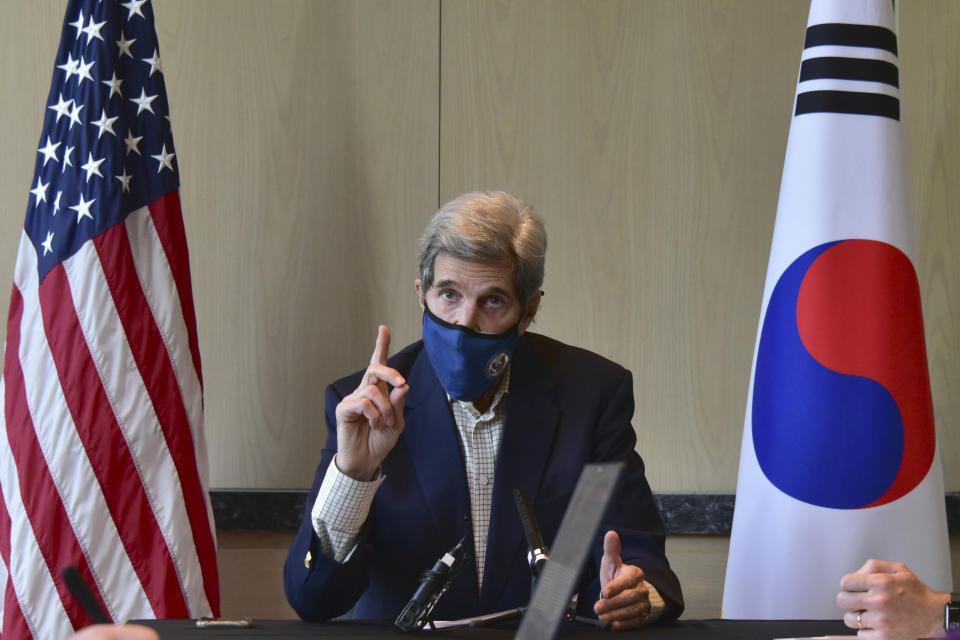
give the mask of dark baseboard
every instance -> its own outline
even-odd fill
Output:
[[[295,531],[299,526],[304,512],[305,490],[212,490],[211,498],[217,528],[224,530],[254,530]],[[654,495],[668,534],[701,534],[730,535],[735,497],[731,494],[698,494],[665,493]],[[951,534],[960,534],[960,492],[948,492],[945,498],[948,527]]]

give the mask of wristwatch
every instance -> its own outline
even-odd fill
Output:
[[[949,602],[945,605],[944,628],[947,630],[960,629],[960,593],[951,593]]]

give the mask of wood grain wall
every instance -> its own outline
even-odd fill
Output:
[[[550,243],[544,303],[534,329],[600,352],[634,370],[637,407],[634,423],[655,491],[734,491],[748,381],[807,9],[805,0],[619,0],[402,0],[155,0],[160,50],[168,86],[192,263],[206,391],[206,420],[214,488],[308,487],[323,439],[323,386],[367,362],[379,322],[390,324],[398,346],[419,337],[419,312],[413,291],[415,238],[439,202],[470,188],[504,188],[528,199],[546,219]],[[948,490],[960,490],[958,411],[960,407],[960,216],[960,144],[959,3],[949,0],[899,2],[903,102],[934,404]],[[0,39],[0,284],[10,282],[65,3],[52,0],[6,0]]]

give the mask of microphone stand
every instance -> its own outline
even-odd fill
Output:
[[[521,488],[514,488],[513,494],[521,522],[528,545],[528,560],[531,570],[531,593],[532,595],[544,567],[549,559],[549,550],[541,535],[535,514],[526,491]],[[565,621],[585,624],[603,629],[610,629],[609,623],[604,623],[596,619],[576,615],[577,595],[575,593],[564,615]]]
[[[401,631],[413,631],[422,629],[425,625],[433,629],[473,628],[484,627],[522,618],[527,607],[520,607],[460,620],[436,622],[431,619],[431,611],[463,564],[463,538],[457,546],[438,561],[433,570],[427,573],[414,596],[398,617],[395,624]],[[549,550],[541,535],[533,509],[527,494],[523,489],[517,488],[512,491],[528,545],[527,557],[531,572],[531,595],[535,590],[537,581],[549,559]],[[576,614],[577,595],[575,593],[563,616],[566,622],[585,624],[600,629],[607,630],[611,628],[611,624]]]
[[[515,487],[513,494],[518,513],[524,532],[528,547],[527,557],[531,572],[531,594],[533,594],[540,576],[549,559],[549,550],[542,536],[528,495],[524,489]],[[526,607],[519,607],[492,614],[482,616],[465,621],[466,625],[472,627],[487,626],[523,617]],[[566,621],[588,625],[605,630],[610,628],[610,624],[601,622],[597,619],[580,616],[576,614],[576,606],[577,598],[576,593],[563,616]]]
[[[530,502],[529,497],[525,490],[521,488],[514,488],[513,494],[518,513],[528,546],[527,558],[531,572],[531,595],[535,590],[537,581],[549,557],[549,550],[541,535],[534,511]]]

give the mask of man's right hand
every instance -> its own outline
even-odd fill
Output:
[[[371,361],[357,389],[338,403],[335,411],[337,422],[337,436],[338,442],[336,463],[341,472],[358,481],[370,481],[386,456],[393,448],[404,428],[403,408],[405,396],[409,389],[404,378],[395,370],[386,366],[390,340],[389,328],[381,324]]]

